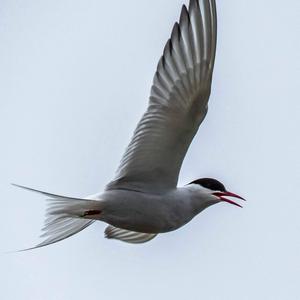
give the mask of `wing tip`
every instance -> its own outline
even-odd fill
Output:
[[[189,24],[190,23],[190,19],[188,10],[185,4],[182,7],[181,13],[180,16],[179,24],[182,26],[185,24]]]

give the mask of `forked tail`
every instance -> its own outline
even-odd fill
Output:
[[[42,194],[49,197],[48,202],[48,207],[46,211],[46,218],[44,226],[42,230],[44,233],[40,236],[47,239],[34,247],[26,249],[20,251],[30,250],[42,247],[58,242],[71,236],[79,232],[89,226],[95,221],[87,218],[90,214],[90,212],[100,212],[99,207],[99,201],[88,200],[68,197],[49,193],[14,184],[14,186]]]

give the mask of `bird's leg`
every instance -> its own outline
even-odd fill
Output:
[[[88,210],[83,213],[82,217],[91,216],[97,215],[101,214],[101,210]]]

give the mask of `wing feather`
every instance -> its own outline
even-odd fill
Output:
[[[105,230],[105,237],[109,239],[114,239],[129,243],[135,244],[139,244],[147,242],[151,240],[157,236],[157,234],[141,233],[127,230],[119,228],[109,225]]]
[[[163,55],[159,61],[152,85],[148,109],[137,126],[132,139],[120,163],[115,180],[108,185],[106,189],[132,189],[140,191],[155,191],[159,192],[176,187],[181,166],[189,146],[207,112],[207,106],[210,93],[212,76],[215,58],[217,29],[217,21],[215,0],[190,0],[189,8],[183,5],[180,16],[179,22],[174,25],[170,38],[167,42],[163,51]]]

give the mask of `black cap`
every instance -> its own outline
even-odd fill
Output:
[[[215,179],[209,178],[203,178],[194,181],[188,184],[197,184],[205,188],[207,188],[214,191],[218,191],[225,192],[226,190],[225,186],[222,183]]]

